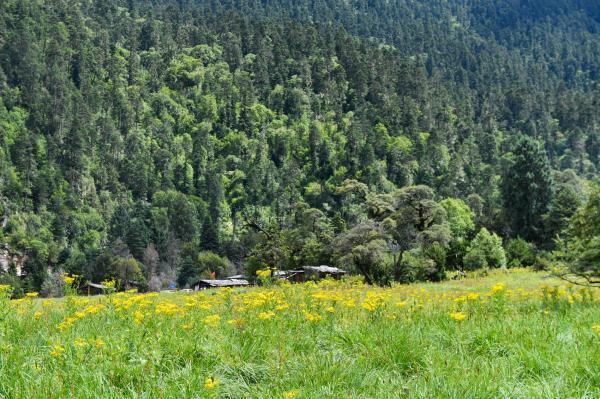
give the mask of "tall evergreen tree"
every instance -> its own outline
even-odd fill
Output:
[[[502,196],[505,214],[512,235],[521,237],[531,241],[540,241],[543,224],[543,216],[547,211],[553,195],[553,182],[550,165],[548,159],[541,143],[527,136],[520,136],[515,143],[515,149],[508,157],[508,164],[505,168],[502,184]]]

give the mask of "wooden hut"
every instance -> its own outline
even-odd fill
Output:
[[[108,293],[111,289],[111,288],[100,284],[90,283],[92,282],[88,282],[78,288],[80,291],[85,294],[90,295],[99,295]]]
[[[202,279],[197,282],[194,286],[195,291],[206,289],[218,288],[229,287],[241,287],[250,285],[248,281],[243,279],[234,279],[218,280]]]
[[[302,268],[304,272],[303,275],[304,280],[318,280],[330,277],[337,280],[342,279],[340,278],[348,272],[338,268],[325,265],[321,265],[319,266],[305,266]]]

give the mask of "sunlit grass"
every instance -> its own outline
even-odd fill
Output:
[[[600,393],[600,326],[599,294],[589,290],[571,287],[542,273],[517,270],[437,284],[427,283],[383,289],[365,286],[355,281],[207,291],[194,294],[145,294],[124,293],[101,297],[71,297],[55,300],[28,298],[17,301],[0,300],[0,398],[79,398],[295,398],[431,398],[435,397],[474,398],[508,397],[531,398],[599,397]]]

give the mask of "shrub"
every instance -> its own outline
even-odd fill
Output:
[[[402,263],[396,277],[397,281],[401,283],[409,283],[419,281],[440,281],[446,278],[445,264],[446,260],[446,250],[440,244],[434,244],[427,247],[414,249],[405,253]]]
[[[570,220],[567,228],[564,234],[566,238],[557,240],[557,249],[553,254],[554,260],[557,264],[556,274],[562,278],[581,284],[600,287],[600,187],[594,187],[588,201],[584,206],[580,207]]]
[[[463,261],[465,268],[469,270],[474,270],[479,268],[494,267],[506,267],[506,255],[502,245],[502,241],[500,237],[494,233],[490,233],[486,228],[482,228],[471,242]]]
[[[546,270],[550,270],[552,265],[552,264],[549,258],[551,256],[546,252],[542,252],[536,256],[536,259],[533,265],[534,270],[539,271]]]
[[[533,244],[529,243],[521,238],[515,238],[517,239],[510,240],[506,247],[506,253],[509,267],[532,266],[536,260],[535,250]]]

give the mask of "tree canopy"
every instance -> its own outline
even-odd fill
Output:
[[[335,0],[213,1],[106,0],[102,2],[7,0],[0,2],[0,242],[10,253],[12,271],[22,266],[26,276],[18,280],[10,270],[0,270],[0,279],[37,291],[53,271],[80,274],[95,282],[118,276],[153,282],[155,288],[187,283],[208,271],[252,271],[263,267],[292,268],[310,264],[335,264],[358,271],[374,282],[442,278],[447,270],[481,263],[479,244],[521,238],[535,245],[533,251],[555,249],[555,240],[586,201],[600,165],[600,11],[596,0],[509,1],[405,0],[359,2]],[[475,232],[489,231],[493,240],[483,236],[472,243]]]

